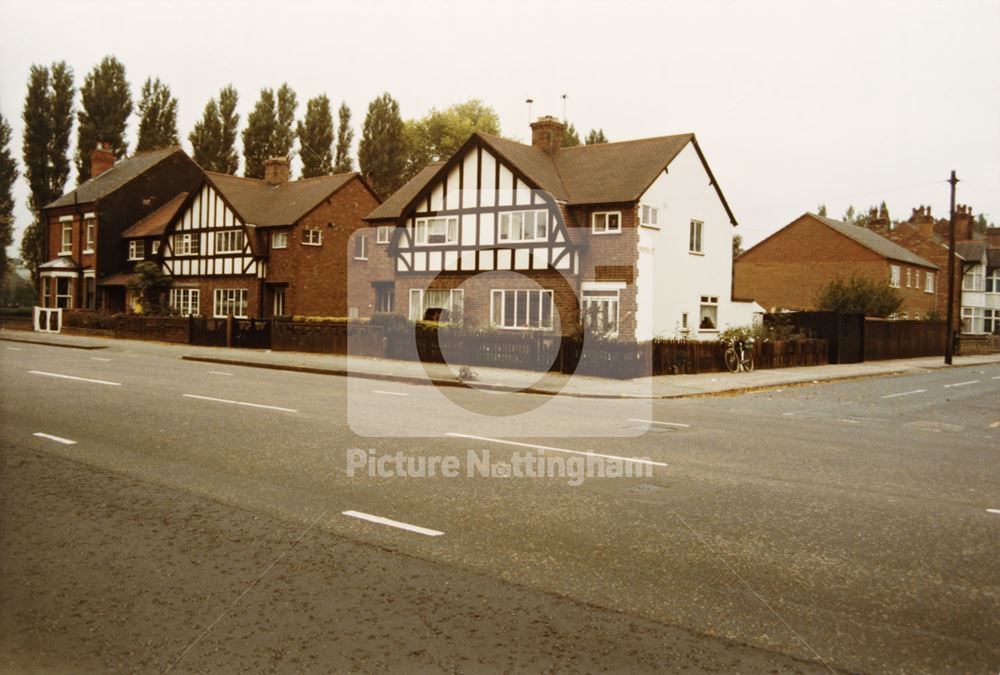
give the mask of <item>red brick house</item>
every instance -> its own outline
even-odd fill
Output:
[[[181,314],[221,318],[227,316],[261,318],[286,315],[348,316],[347,269],[350,236],[365,224],[362,218],[380,203],[359,173],[349,173],[290,181],[287,158],[268,159],[264,180],[205,172],[203,182],[182,199],[169,204],[129,231],[130,241],[161,237],[160,256],[165,273],[172,278],[169,300],[171,308]]]
[[[751,298],[770,310],[814,310],[817,294],[834,279],[846,280],[854,276],[880,281],[884,280],[899,291],[904,301],[896,316],[903,319],[923,319],[937,308],[938,265],[870,230],[810,213],[806,213],[746,251],[734,263],[734,293],[739,297]]]
[[[392,264],[372,275],[374,303],[415,319],[445,320],[479,329],[573,332],[584,322],[606,335],[628,340],[681,333],[708,340],[725,326],[750,323],[755,305],[731,300],[732,227],[737,223],[693,133],[623,142],[562,148],[563,123],[549,116],[533,122],[531,146],[477,132],[448,160],[429,166],[367,216]]]
[[[128,243],[121,235],[133,225],[199,183],[202,170],[178,147],[140,153],[116,163],[114,156],[106,144],[99,144],[91,156],[92,178],[44,207],[42,218],[47,223],[46,238],[47,261],[39,266],[39,302],[42,307],[85,308],[118,312],[126,310],[126,273],[130,268]],[[142,258],[153,258],[155,254],[151,246],[144,249]]]

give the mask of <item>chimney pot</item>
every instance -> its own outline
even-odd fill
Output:
[[[288,182],[290,178],[290,163],[288,157],[272,157],[265,160],[264,165],[265,171],[264,176],[264,180],[271,185],[275,185]]]
[[[102,141],[98,141],[95,148],[91,153],[90,159],[91,175],[92,178],[100,175],[113,167],[115,163],[115,156],[110,143]]]
[[[535,122],[531,124],[532,134],[532,147],[538,147],[551,154],[561,148],[565,126],[561,121],[554,117],[550,116],[542,116]]]

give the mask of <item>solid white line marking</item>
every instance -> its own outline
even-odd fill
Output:
[[[223,376],[233,376],[233,374],[231,373],[219,371],[207,371],[209,375],[210,374],[218,375]]]
[[[342,512],[342,515],[401,529],[429,536],[442,536],[444,532],[418,526],[378,516],[356,511],[349,510]]]
[[[6,347],[7,350],[12,351],[23,351],[23,349],[22,348],[10,347]],[[993,378],[996,379],[998,378]]]
[[[183,394],[183,397],[195,399],[224,403],[249,407],[274,410],[293,413],[297,413],[297,410],[288,408],[231,400],[212,397],[189,394]]]
[[[121,383],[94,379],[73,376],[61,374],[42,371],[30,370],[29,373],[39,375],[57,378],[93,383],[111,386],[121,386]]]
[[[995,514],[1000,514],[1000,509],[987,509],[986,508],[987,512]]]
[[[957,383],[944,385],[945,388],[958,387],[978,383],[980,380],[971,380],[973,381],[968,381]]]
[[[91,357],[91,361],[92,360],[103,362],[109,362],[112,360],[108,358],[98,357]]]
[[[906,396],[916,394],[923,393],[927,391],[925,388],[916,390],[898,393],[882,396],[883,400],[884,399],[899,397]]]
[[[536,444],[524,443],[497,439],[451,432],[447,432],[446,436],[456,437],[508,445],[575,454],[586,456],[597,457],[653,466],[669,466],[668,464],[651,460],[632,458],[620,456],[552,447]]]
[[[397,392],[382,390],[373,390],[373,393],[381,394],[386,395],[407,397],[411,394],[401,392]]]
[[[691,425],[687,424],[658,421],[645,419],[633,418],[629,418],[629,421],[658,425],[683,428],[690,428]]]
[[[50,440],[63,444],[70,445],[76,444],[76,441],[40,432],[35,432],[33,436]]]

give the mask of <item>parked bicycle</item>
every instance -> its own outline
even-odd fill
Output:
[[[734,337],[731,342],[725,353],[725,362],[727,369],[731,372],[752,372],[754,367],[752,354],[753,338],[746,338]]]

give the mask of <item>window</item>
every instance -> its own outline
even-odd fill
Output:
[[[169,296],[169,305],[172,310],[183,316],[197,316],[200,312],[200,290],[187,288],[171,288]]]
[[[96,226],[96,220],[92,215],[84,216],[85,242],[85,253],[93,252],[95,244]]]
[[[273,293],[273,316],[285,316],[285,288],[276,288]]]
[[[226,230],[215,233],[215,253],[221,254],[242,252],[245,244],[245,236],[242,230]]]
[[[963,307],[961,314],[961,333],[980,334],[984,332],[984,310],[980,307]]]
[[[699,326],[699,330],[718,330],[718,296],[701,296],[701,300]]]
[[[464,293],[463,289],[439,290],[430,290],[410,289],[410,297],[409,318],[414,321],[421,320],[461,324],[464,305]]]
[[[651,225],[655,226],[658,225],[658,208],[645,205],[641,205],[641,223],[644,225]]]
[[[988,293],[1000,293],[1000,268],[993,268],[988,274],[985,279],[985,291]]]
[[[73,307],[72,296],[72,279],[65,277],[55,277],[56,292],[55,293],[56,307],[69,309]]]
[[[225,318],[230,315],[236,318],[247,318],[247,303],[248,291],[245,289],[216,289],[214,295],[214,303],[213,316],[216,318]]]
[[[906,287],[911,289],[912,285],[912,273],[911,268],[906,268]]]
[[[582,302],[583,324],[590,331],[595,334],[607,337],[613,337],[618,334],[620,301],[618,290],[583,289],[582,294]]]
[[[703,221],[692,220],[690,221],[689,244],[689,252],[692,253],[699,254],[703,253]]]
[[[553,292],[549,290],[507,290],[493,289],[491,293],[491,324],[495,327],[509,329],[538,329],[551,330],[553,323]]]
[[[914,272],[914,280],[913,287],[917,289],[921,288],[920,278],[921,270],[917,269]]]
[[[962,290],[971,291],[983,291],[984,287],[984,269],[982,264],[974,266],[962,276]]]
[[[303,245],[322,246],[322,231],[314,228],[307,228],[303,230]]]
[[[288,245],[288,232],[283,230],[281,231],[272,232],[271,243],[272,249],[285,249]]]
[[[145,252],[144,240],[129,240],[128,259],[131,260],[141,260],[144,258]]]
[[[984,312],[984,332],[992,334],[996,334],[1000,335],[1000,309],[986,309]]]
[[[592,232],[598,234],[619,233],[621,230],[621,212],[597,212],[592,215]]]
[[[926,293],[934,293],[935,289],[935,272],[926,272],[924,279],[924,289]]]
[[[200,251],[200,240],[198,234],[187,233],[182,234],[177,234],[173,236],[173,251],[176,256],[183,256],[198,255]]]
[[[442,217],[440,218],[422,218],[416,219],[415,226],[416,244],[443,244],[457,242],[458,238],[458,217]]]
[[[499,241],[534,241],[547,239],[548,233],[548,212],[543,210],[537,211],[528,211],[501,213],[499,223]]]
[[[89,309],[96,309],[95,283],[95,277],[91,276],[86,276],[84,279],[84,308]]]
[[[890,265],[890,286],[894,288],[900,288],[900,272],[901,274],[900,266],[896,265]]]
[[[385,313],[389,313],[393,312],[394,306],[394,289],[392,286],[376,287],[376,312]]]
[[[378,226],[376,233],[376,244],[388,244],[390,241],[392,228],[389,226]]]
[[[61,229],[60,254],[72,254],[72,220],[67,220],[62,222]]]
[[[354,244],[354,258],[357,260],[368,260],[368,246],[367,242],[368,238],[366,235],[357,235]]]
[[[151,254],[154,256],[158,254],[160,247],[160,240],[155,240],[151,242]]]

